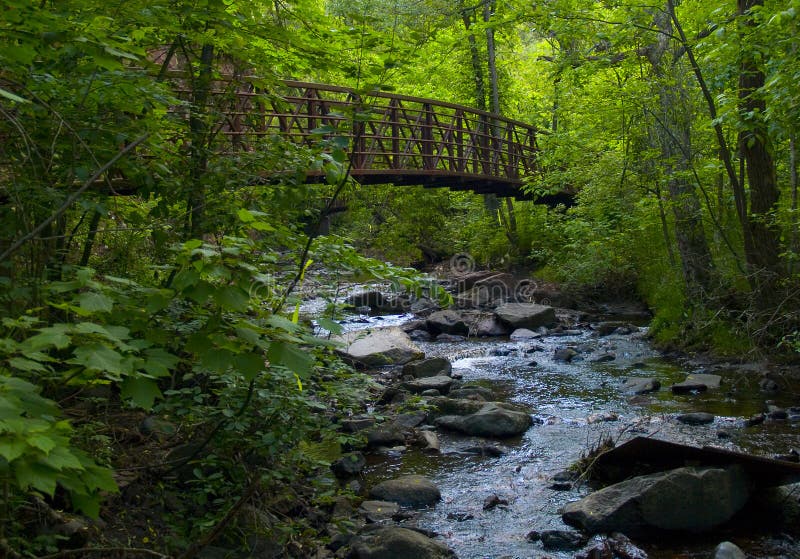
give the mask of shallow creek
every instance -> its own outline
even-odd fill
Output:
[[[539,339],[517,342],[501,339],[418,343],[428,357],[447,357],[465,383],[477,383],[493,390],[497,400],[525,404],[539,421],[517,440],[489,441],[440,431],[441,454],[431,455],[410,449],[406,452],[369,458],[365,485],[405,474],[425,474],[441,488],[443,500],[434,508],[422,512],[416,521],[418,526],[433,531],[463,559],[485,558],[572,557],[575,553],[544,551],[539,543],[525,541],[530,530],[565,529],[558,510],[565,504],[591,491],[583,485],[566,491],[551,489],[553,475],[569,467],[585,451],[607,435],[618,441],[638,435],[650,435],[673,441],[701,445],[713,445],[765,455],[787,452],[799,444],[800,423],[768,421],[752,428],[743,425],[745,419],[764,410],[767,398],[783,408],[800,404],[793,389],[768,396],[758,390],[759,373],[718,367],[711,371],[724,377],[722,388],[698,394],[673,395],[668,386],[699,370],[680,366],[661,357],[644,338],[644,327],[638,334],[597,337],[588,328],[566,336],[546,336]],[[779,518],[766,519],[771,529],[757,530],[750,519],[702,538],[671,535],[660,542],[636,542],[653,558],[684,557],[710,557],[715,544],[729,538],[755,557],[800,557],[800,542],[795,534],[781,534],[786,528],[775,529]],[[663,388],[655,394],[631,397],[620,389],[625,377],[656,377]],[[691,426],[677,422],[674,415],[691,411],[711,412],[717,417],[711,425]],[[501,458],[463,454],[462,449],[488,442],[496,443],[506,452]],[[411,317],[391,316],[361,324],[346,324],[348,329],[400,324]],[[579,354],[570,364],[553,360],[554,350],[564,347],[574,348]],[[484,498],[496,494],[510,504],[483,511]],[[609,413],[617,414],[619,420],[592,422],[590,416]],[[593,359],[609,351],[617,356],[612,362],[594,363]],[[729,434],[729,438],[718,438],[720,430]]]

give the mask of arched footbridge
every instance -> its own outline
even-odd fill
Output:
[[[234,149],[253,149],[259,138],[279,136],[293,143],[312,146],[318,145],[322,137],[339,137],[346,141],[351,176],[362,184],[422,185],[523,199],[533,199],[523,189],[526,179],[539,172],[536,128],[523,122],[461,105],[379,91],[362,94],[345,87],[285,80],[283,89],[266,95],[249,86],[237,88],[227,109],[223,110],[225,121],[218,132],[228,138]],[[535,201],[547,204],[572,203],[571,193],[537,196]],[[324,171],[309,171],[305,179],[308,183],[324,182]]]

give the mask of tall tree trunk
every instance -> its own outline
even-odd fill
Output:
[[[190,181],[187,194],[187,216],[188,222],[187,233],[190,238],[200,238],[204,232],[204,225],[206,194],[205,177],[208,165],[208,127],[207,123],[208,113],[208,101],[211,91],[214,51],[213,45],[207,44],[202,46],[198,75],[194,81],[193,100],[189,124],[191,141],[190,162]]]
[[[496,61],[496,53],[494,29],[489,24],[492,15],[493,15],[495,3],[493,0],[487,0],[484,5],[484,11],[483,15],[484,21],[487,25],[486,30],[488,69],[490,83],[491,95],[491,112],[495,114],[500,114],[499,86],[498,81],[498,75]]]
[[[765,82],[765,76],[752,52],[745,43],[741,53],[741,63],[739,79],[739,90],[740,110],[748,127],[739,134],[739,147],[746,164],[747,177],[750,188],[749,228],[752,239],[752,247],[746,254],[749,272],[754,275],[759,298],[766,303],[774,299],[776,282],[784,275],[780,258],[780,232],[774,215],[779,197],[776,166],[773,158],[768,129],[763,116],[766,110],[766,102],[757,95]],[[744,18],[745,28],[755,24],[748,12],[755,6],[763,6],[763,0],[738,0],[739,15]]]
[[[469,9],[464,8],[461,12],[462,18],[465,28],[468,32],[467,36],[475,85],[475,106],[480,110],[486,110],[486,94],[483,71],[480,54],[475,35],[470,31],[472,22],[472,16]]]
[[[791,217],[790,221],[791,233],[791,238],[792,264],[797,257],[800,250],[799,242],[800,240],[799,230],[800,225],[797,214],[798,204],[798,170],[796,142],[793,135],[790,140],[790,163],[791,209]],[[789,275],[793,274],[795,266],[789,270]]]
[[[672,25],[669,11],[655,11],[654,22],[660,32],[656,38],[656,42],[647,47],[647,56],[655,75],[659,109],[657,128],[655,135],[660,150],[667,179],[667,187],[675,221],[674,231],[681,262],[687,297],[693,302],[702,303],[712,286],[713,265],[703,226],[701,206],[695,186],[689,178],[691,169],[691,117],[684,76],[679,61],[666,69],[665,54],[673,54],[671,48]]]

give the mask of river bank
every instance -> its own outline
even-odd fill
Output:
[[[384,325],[399,325],[410,334],[425,357],[446,360],[452,372],[425,378],[450,377],[414,383],[410,369],[397,365],[374,369],[369,373],[386,387],[364,417],[348,418],[348,425],[361,422],[368,440],[362,468],[353,476],[342,475],[352,492],[350,521],[356,534],[368,524],[408,527],[432,536],[462,557],[573,557],[581,547],[574,543],[561,550],[536,535],[552,531],[576,534],[562,522],[562,507],[591,493],[588,485],[576,482],[563,473],[593,447],[608,439],[618,443],[637,435],[696,445],[712,445],[764,455],[789,454],[798,437],[795,379],[757,365],[664,356],[649,344],[643,315],[633,324],[630,316],[558,310],[557,323],[509,336],[509,332],[490,337],[467,336],[487,317],[474,307],[454,313],[469,323],[465,333],[456,316],[450,316],[444,333],[438,317],[424,310],[425,319],[409,314],[351,318],[345,327],[363,329]],[[765,531],[752,530],[743,535],[740,524],[727,524],[702,537],[670,534],[665,540],[636,542],[650,557],[711,556],[717,543],[732,538],[753,556],[791,555],[796,534],[786,532],[776,516]],[[442,419],[436,407],[447,406],[447,400],[464,400],[473,402],[494,401],[527,411],[532,422],[514,436],[486,437],[486,433],[467,433],[458,419]],[[373,490],[380,483],[410,475],[425,475],[442,496],[425,509],[376,505]],[[320,555],[372,557],[355,539],[355,551],[348,551],[350,534],[332,530],[332,543]],[[698,373],[719,375],[721,386],[674,393],[671,387]],[[662,388],[637,394],[630,388],[650,379]],[[753,525],[752,512],[739,513],[746,525]],[[700,423],[692,421],[692,414],[710,414]],[[432,390],[450,392],[458,398],[443,398]]]

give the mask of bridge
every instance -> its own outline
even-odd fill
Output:
[[[285,80],[283,89],[266,94],[245,83],[217,82],[215,92],[227,99],[217,108],[225,117],[218,131],[232,150],[255,150],[260,139],[278,136],[299,145],[318,146],[321,139],[338,137],[347,147],[351,176],[362,184],[420,185],[524,199],[532,199],[522,188],[526,179],[539,172],[536,128],[526,123],[461,105],[379,91],[362,94],[345,87]],[[535,201],[551,205],[572,201],[570,196],[559,195],[538,197]],[[306,176],[306,183],[324,182],[324,170],[310,170]]]

